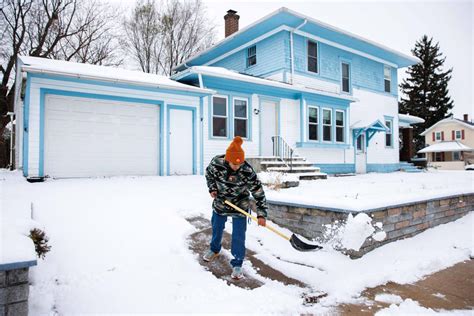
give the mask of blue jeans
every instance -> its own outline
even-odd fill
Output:
[[[247,225],[246,218],[242,217],[232,217],[232,234],[231,253],[234,258],[230,262],[233,267],[241,267],[245,256],[245,239],[246,229]],[[213,211],[212,220],[211,218],[212,228],[212,237],[210,245],[210,249],[215,253],[219,253],[221,249],[221,244],[223,233],[227,219],[227,216],[220,215]]]

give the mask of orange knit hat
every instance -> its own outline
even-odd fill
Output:
[[[236,136],[233,140],[231,144],[229,146],[226,151],[225,160],[234,164],[240,164],[244,162],[245,160],[245,154],[241,146],[243,142],[242,138],[240,136]]]

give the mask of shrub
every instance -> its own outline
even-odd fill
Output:
[[[46,253],[50,251],[51,247],[51,246],[47,244],[49,240],[45,233],[45,232],[40,229],[36,228],[30,230],[30,234],[29,236],[32,240],[35,246],[35,250],[37,254],[38,258],[44,259]]]

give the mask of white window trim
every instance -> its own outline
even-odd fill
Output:
[[[340,143],[341,144],[345,143],[345,126],[346,124],[345,111],[339,110],[335,110],[334,122],[335,128],[335,132],[334,139],[336,143]],[[342,131],[343,141],[337,141],[337,129],[338,127],[342,127]],[[337,114],[338,112],[342,113],[343,117],[343,125],[337,125]]]
[[[334,121],[333,109],[331,108],[322,108],[321,115],[322,131],[321,140],[325,143],[333,143],[334,139],[334,132],[333,130],[335,126]],[[331,117],[330,121],[331,121],[330,125],[326,124],[324,124],[324,110],[329,110],[330,114],[331,112]],[[324,127],[326,126],[330,126],[331,136],[330,134],[331,138],[328,142],[328,140],[324,140]]]
[[[235,120],[246,120],[247,122],[246,127],[246,131],[247,137],[242,137],[242,138],[247,140],[250,139],[249,134],[250,130],[249,121],[249,100],[248,98],[240,97],[233,97],[232,100],[232,116],[234,121],[233,124],[233,131],[232,131],[235,138]],[[236,118],[235,115],[235,100],[245,101],[246,103],[246,117],[245,119],[241,118]]]
[[[441,132],[435,132],[435,142],[437,142],[442,141]],[[439,134],[439,138],[438,140],[438,136]]]
[[[393,119],[385,119],[385,125],[387,125],[386,122],[390,122],[390,131],[385,133],[387,134],[385,135],[390,135],[391,141],[391,145],[387,145],[386,138],[385,141],[385,147],[388,148],[393,148],[394,146],[393,127]]]
[[[312,106],[312,105],[307,107],[307,122],[308,135],[307,133],[308,142],[318,142],[321,140],[321,136],[319,132],[320,124],[320,117],[319,106]],[[317,127],[317,132],[318,136],[316,140],[310,139],[309,136],[309,125],[316,125]],[[309,109],[312,108],[316,109],[317,113],[317,123],[310,123],[309,118]]]
[[[455,140],[462,140],[462,131],[460,130],[456,130],[455,133]],[[457,137],[457,133],[459,132],[459,137]]]
[[[228,97],[223,95],[212,95],[211,110],[211,138],[222,139],[227,139],[229,135],[229,122],[228,103]],[[214,133],[213,126],[213,119],[214,117],[221,118],[226,118],[226,136],[214,136],[213,131]],[[214,97],[221,98],[225,99],[226,105],[225,107],[226,111],[226,116],[216,115],[214,115]]]
[[[388,66],[389,65],[384,65],[384,92],[387,93],[392,93],[391,83],[392,79],[392,67]],[[389,91],[385,91],[385,80],[388,80],[390,83],[389,87],[390,87]],[[390,77],[386,78],[385,73],[385,69],[388,69],[389,71],[389,76]]]
[[[319,74],[319,42],[314,40],[308,39],[306,41],[306,72],[310,73],[311,74]],[[316,60],[316,72],[312,71],[309,70],[309,65],[308,61],[310,57],[309,52],[309,43],[311,42],[315,44],[316,44],[316,56],[311,56],[311,58],[315,58]]]

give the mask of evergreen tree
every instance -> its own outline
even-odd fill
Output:
[[[399,113],[414,115],[422,118],[426,121],[422,124],[415,124],[413,132],[416,151],[425,147],[424,136],[419,136],[422,132],[439,121],[451,115],[450,111],[453,107],[453,102],[449,96],[448,83],[451,78],[452,69],[443,72],[442,66],[443,66],[445,59],[440,51],[439,43],[433,44],[433,39],[424,35],[421,40],[417,41],[412,53],[422,61],[417,64],[409,67],[408,71],[409,77],[400,84],[402,91],[401,101],[399,103]]]

